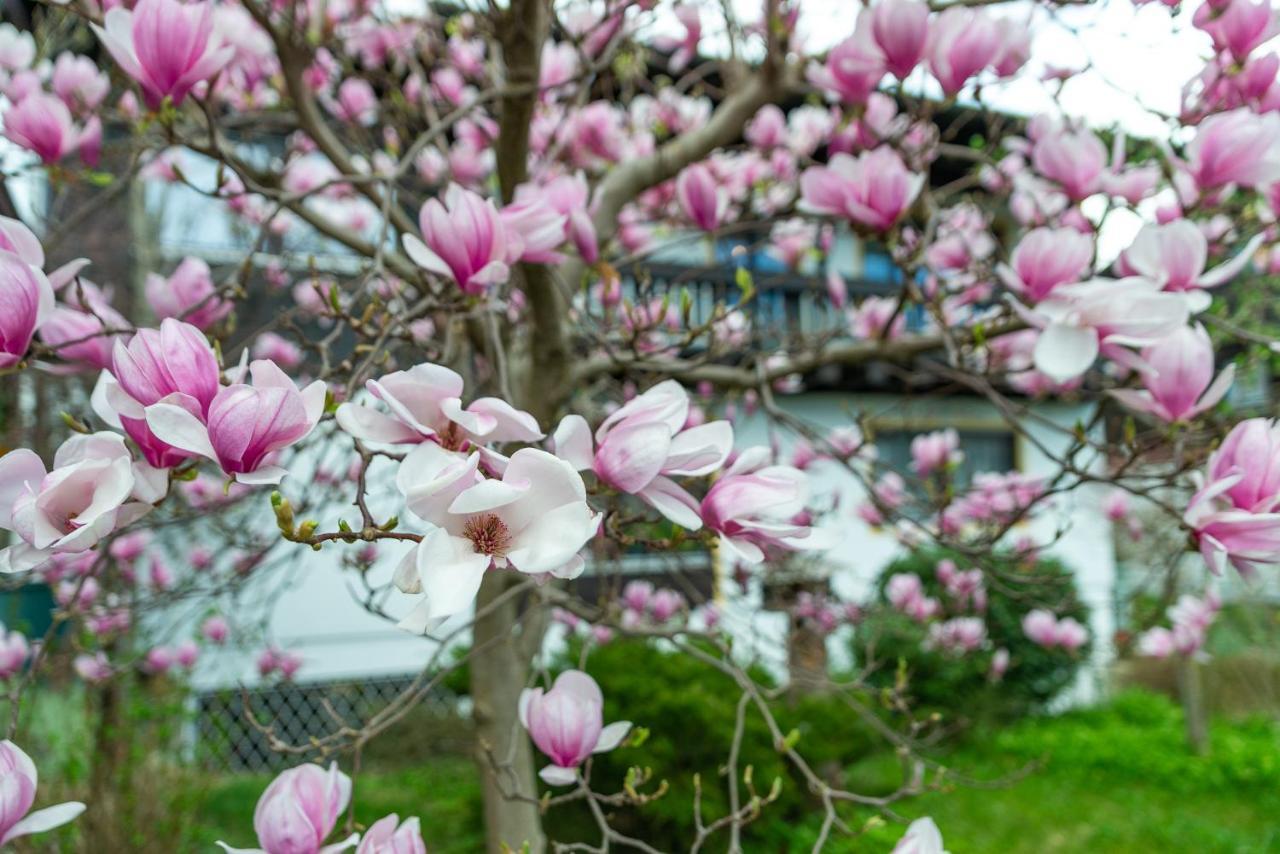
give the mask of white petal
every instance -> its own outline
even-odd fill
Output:
[[[591,433],[588,423],[581,415],[571,414],[564,417],[554,432],[552,438],[553,451],[557,457],[573,465],[576,470],[583,471],[592,468],[594,450]]]
[[[1092,328],[1071,326],[1064,324],[1052,323],[1042,332],[1035,345],[1034,360],[1036,368],[1059,382],[1071,379],[1085,372],[1097,358],[1099,346],[1097,332]]]
[[[616,748],[628,734],[632,724],[628,721],[618,721],[605,726],[601,732],[593,753],[602,753],[610,751]]]
[[[85,804],[78,802],[66,802],[30,813],[16,824],[0,839],[0,843],[6,843],[18,837],[36,833],[41,833],[61,826],[77,818],[85,809]]]
[[[576,770],[553,765],[548,765],[539,771],[539,777],[549,785],[556,786],[571,785],[576,781],[577,777]]]
[[[217,457],[209,439],[206,427],[197,417],[181,407],[172,404],[156,403],[146,408],[146,421],[153,434],[162,441],[174,447],[217,461]]]

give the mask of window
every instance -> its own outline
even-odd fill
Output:
[[[1003,473],[1016,468],[1014,437],[1010,432],[998,430],[962,430],[958,431],[964,458],[956,475],[956,486],[963,489],[970,484],[975,474],[987,472]],[[934,431],[925,429],[913,430],[876,430],[875,441],[881,461],[887,466],[899,471],[909,472],[911,459],[910,444],[915,436]]]

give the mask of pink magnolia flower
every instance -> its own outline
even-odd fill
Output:
[[[0,624],[0,679],[9,679],[21,671],[30,653],[30,649],[27,639],[22,633],[15,631],[5,631],[4,627]]]
[[[1106,166],[1107,156],[1106,148],[1096,135],[1086,130],[1073,131],[1056,128],[1054,132],[1044,133],[1035,141],[1032,151],[1032,161],[1035,168],[1040,174],[1060,184],[1070,199],[1078,202],[1099,190]]]
[[[760,108],[745,128],[744,136],[748,143],[758,149],[766,151],[787,144],[787,119],[781,108],[773,104],[767,104]]]
[[[907,831],[895,846],[890,854],[946,854],[943,845],[943,840],[939,830],[933,820],[927,816],[916,820],[909,825]]]
[[[50,81],[52,91],[75,113],[82,114],[96,110],[110,91],[110,79],[89,57],[65,51],[55,61]]]
[[[73,435],[56,452],[52,471],[46,472],[43,461],[31,450],[19,449],[0,457],[0,526],[19,535],[16,542],[0,552],[0,572],[13,572],[37,566],[56,553],[76,554],[89,550],[112,531],[135,520],[151,508],[147,502],[130,500],[142,487],[135,477],[135,467],[122,437],[112,432]],[[146,497],[157,501],[164,492]]]
[[[729,196],[722,182],[715,177],[707,163],[697,163],[683,169],[677,177],[675,187],[676,197],[684,214],[695,226],[704,231],[714,231],[723,224],[728,210]]]
[[[941,623],[935,623],[930,626],[924,643],[926,648],[940,651],[953,656],[959,656],[978,650],[986,643],[987,635],[986,625],[980,617],[956,617]]]
[[[231,854],[335,854],[356,844],[359,835],[354,834],[338,843],[326,846],[324,841],[334,829],[351,796],[351,780],[332,763],[327,770],[316,764],[301,765],[282,772],[261,795],[254,810],[254,827],[260,847],[256,849],[236,849],[220,841],[218,845]]]
[[[233,302],[218,295],[209,266],[204,260],[187,256],[167,278],[155,273],[149,273],[146,278],[145,293],[148,304],[159,319],[179,318],[203,330],[208,329],[226,317],[234,307]]]
[[[1060,383],[1084,373],[1100,355],[1131,364],[1134,357],[1123,347],[1148,345],[1186,325],[1189,313],[1188,302],[1181,295],[1161,292],[1157,284],[1137,277],[1117,280],[1097,280],[1055,287],[1050,296],[1022,314],[1030,324],[1042,330],[1034,349],[1034,367]]]
[[[398,444],[432,441],[449,450],[464,451],[486,443],[515,441],[532,442],[544,437],[534,417],[497,398],[488,397],[475,400],[464,408],[461,398],[465,382],[456,372],[438,365],[424,363],[366,382],[366,388],[373,397],[383,402],[391,414],[385,414],[369,406],[350,402],[340,405],[335,416],[339,426],[350,435],[362,441]]]
[[[1011,257],[1010,265],[998,264],[996,271],[1006,285],[1025,299],[1036,304],[1049,296],[1052,290],[1060,285],[1077,283],[1093,265],[1094,241],[1092,236],[1068,227],[1060,228],[1038,228],[1029,232],[1020,240]]]
[[[564,256],[555,250],[564,242],[566,218],[539,197],[517,201],[501,209],[500,216],[507,238],[507,262],[512,265],[518,261],[541,264],[556,264],[561,262]]]
[[[267,331],[260,334],[254,339],[251,349],[252,355],[256,359],[269,361],[285,369],[291,370],[297,368],[303,362],[304,356],[301,348],[293,342],[277,333],[271,331]]]
[[[648,610],[650,601],[654,593],[654,586],[651,582],[640,580],[634,580],[627,583],[622,592],[622,602],[625,608],[640,614]]]
[[[824,64],[810,67],[807,77],[811,83],[847,104],[864,104],[885,74],[884,57],[875,42],[869,18],[860,15],[853,35],[831,49]]]
[[[848,311],[851,333],[857,339],[868,340],[884,338],[890,340],[898,337],[906,330],[906,319],[904,313],[898,310],[898,300],[892,297],[866,297],[854,308]]]
[[[992,657],[988,672],[988,678],[993,682],[1000,682],[1003,678],[1009,667],[1010,663],[1010,654],[1008,649],[1001,647],[995,651]]]
[[[595,753],[603,753],[615,749],[630,731],[630,721],[619,721],[603,726],[603,698],[599,686],[588,674],[575,670],[560,673],[549,692],[539,688],[523,690],[519,703],[519,718],[535,744],[553,763],[539,771],[539,776],[550,785],[568,785],[575,781],[577,767]]]
[[[717,421],[686,427],[691,411],[687,392],[676,380],[667,380],[638,395],[603,421],[596,432],[594,452],[589,428],[582,416],[570,415],[564,418],[553,436],[555,453],[579,471],[591,469],[601,481],[621,491],[636,495],[676,524],[691,530],[699,530],[702,524],[696,500],[671,478],[706,476],[722,467],[732,448],[733,432],[728,421]]]
[[[4,134],[9,140],[39,156],[45,165],[55,163],[75,150],[80,145],[80,134],[75,127],[69,109],[58,97],[41,92],[36,92],[25,96],[3,114]]]
[[[108,295],[94,284],[84,279],[78,279],[73,286],[62,290],[62,303],[56,305],[39,330],[40,339],[55,352],[58,358],[70,363],[82,363],[101,369],[110,368],[114,339],[131,328],[130,324],[111,304]],[[60,278],[63,272],[60,268],[50,280],[56,291],[60,284],[54,279]]]
[[[0,251],[0,322],[0,368],[9,367],[17,363],[25,356],[35,332],[53,313],[55,302],[53,289],[48,279],[37,267],[10,251]],[[5,232],[0,232],[0,244],[10,243]],[[14,233],[21,242],[23,236],[19,231]]]
[[[920,477],[925,477],[934,472],[945,470],[959,463],[963,456],[959,448],[959,435],[953,428],[915,436],[910,445],[913,471]]]
[[[683,37],[677,39],[662,37],[656,42],[659,49],[672,51],[667,67],[673,72],[678,73],[689,65],[697,56],[698,47],[702,37],[702,24],[699,6],[694,3],[682,3],[675,6],[673,11],[685,31]]]
[[[511,568],[527,574],[549,574],[570,578],[580,573],[584,563],[577,553],[598,530],[600,517],[588,507],[583,479],[569,464],[544,451],[525,447],[510,456],[500,480],[485,477],[479,470],[479,452],[463,459],[433,443],[422,443],[406,456],[397,475],[397,483],[409,509],[432,526],[415,549],[407,553],[395,573],[396,585],[405,593],[425,593],[425,597],[399,625],[419,633],[468,607],[489,568]]]
[[[0,24],[0,70],[13,72],[28,68],[32,65],[36,56],[36,45],[32,33],[21,31],[11,23]]]
[[[1186,421],[1213,407],[1227,394],[1234,377],[1234,365],[1229,365],[1214,379],[1214,353],[1209,337],[1202,325],[1182,327],[1143,349],[1140,373],[1144,390],[1123,389],[1113,390],[1111,394],[1132,410],[1153,415],[1167,422]]]
[[[1245,267],[1266,238],[1265,234],[1258,234],[1232,259],[1207,272],[1208,242],[1201,229],[1187,219],[1178,219],[1162,225],[1147,225],[1142,228],[1122,257],[1127,269],[1161,284],[1164,290],[1181,292],[1215,287],[1229,281]]]
[[[223,617],[215,615],[208,618],[201,624],[201,635],[211,643],[218,645],[224,644],[228,638],[230,633],[229,623]]]
[[[138,446],[150,464],[158,468],[172,467],[193,454],[183,449],[177,448],[157,437],[147,425],[146,407],[162,402],[182,407],[202,420],[207,418],[210,406],[220,389],[220,374],[215,354],[202,333],[194,326],[170,318],[163,320],[159,329],[141,329],[127,345],[116,340],[112,363],[113,382],[105,373],[100,382],[100,397],[95,393],[98,414],[112,426],[119,426]]]
[[[599,250],[597,234],[590,214],[588,184],[581,172],[574,175],[561,175],[541,185],[523,184],[516,189],[515,202],[527,202],[540,199],[564,218],[564,236],[571,240],[584,261],[592,265],[598,260]]]
[[[1234,427],[1216,450],[1210,455],[1207,474],[1209,481],[1221,483],[1237,476],[1220,494],[1236,509],[1259,513],[1270,512],[1280,507],[1280,424],[1263,418],[1252,418],[1241,422]]]
[[[877,231],[886,231],[896,223],[912,204],[924,186],[925,176],[909,171],[899,155],[890,147],[882,147],[864,153],[855,158],[844,153],[833,155],[828,165],[808,168],[801,176],[802,208],[813,212],[842,216]]]
[[[1035,643],[1046,648],[1050,648],[1056,644],[1057,636],[1057,619],[1051,612],[1041,609],[1034,609],[1023,616],[1022,627],[1025,635]]]
[[[663,588],[655,592],[649,603],[649,612],[654,622],[660,624],[666,622],[686,608],[687,603],[683,595],[674,590]]]
[[[331,109],[335,116],[343,121],[364,126],[372,125],[378,117],[378,100],[371,84],[362,77],[349,77],[339,85],[336,97]]]
[[[1280,116],[1275,113],[1257,114],[1246,107],[1210,116],[1199,124],[1196,135],[1187,147],[1188,171],[1199,190],[1208,190],[1228,184],[1238,184],[1255,188],[1262,188],[1280,180]]]
[[[1228,477],[1209,482],[1193,495],[1184,514],[1184,522],[1193,531],[1201,554],[1210,570],[1219,575],[1228,562],[1246,577],[1255,576],[1258,566],[1280,563],[1280,512],[1255,512],[1234,507],[1223,495],[1242,481],[1243,474],[1238,472]]]
[[[1137,642],[1137,650],[1140,655],[1147,657],[1166,658],[1174,654],[1176,650],[1176,645],[1173,632],[1164,627],[1154,627],[1141,635]]]
[[[94,684],[104,682],[113,675],[113,670],[104,653],[98,652],[92,655],[86,654],[77,655],[73,662],[73,668],[78,676],[85,681]]]
[[[426,847],[421,834],[419,818],[415,817],[406,818],[401,824],[397,814],[393,813],[380,819],[368,828],[361,838],[356,854],[426,854]]]
[[[175,105],[180,104],[195,85],[219,72],[231,59],[236,51],[234,45],[219,45],[213,31],[213,4],[209,2],[183,3],[178,0],[140,0],[131,11],[120,6],[106,12],[103,28],[93,24],[94,31],[123,71],[139,83],[149,107],[156,108],[168,97]]]
[[[928,50],[930,68],[947,96],[955,95],[962,89],[968,80],[998,59],[1002,53],[1005,35],[1002,29],[993,18],[980,11],[962,7],[950,7],[943,11],[933,23],[930,30]]]
[[[1280,18],[1268,0],[1230,0],[1224,3],[1207,3],[1196,9],[1193,20],[1195,25],[1209,34],[1213,39],[1216,48],[1229,52],[1237,62],[1243,63],[1253,50],[1280,33]]]
[[[1073,618],[1068,617],[1058,620],[1056,628],[1055,637],[1056,644],[1067,651],[1074,651],[1082,647],[1088,641],[1088,631],[1083,625]]]
[[[764,560],[766,547],[793,550],[826,547],[825,539],[815,535],[809,525],[795,521],[795,517],[803,511],[808,494],[808,482],[804,473],[789,466],[767,465],[767,449],[757,448],[743,452],[706,493],[700,505],[703,524],[718,534],[720,543],[730,555],[746,563],[757,564]]]
[[[882,0],[870,8],[872,35],[883,56],[886,70],[900,79],[906,79],[925,56],[929,31],[929,8],[927,4],[918,0]]]
[[[288,471],[267,461],[268,456],[305,438],[314,428],[323,414],[327,391],[324,382],[317,380],[300,392],[292,380],[272,362],[257,359],[248,367],[254,384],[237,383],[221,388],[209,404],[205,421],[173,400],[165,400],[145,407],[146,425],[157,438],[173,447],[217,462],[227,475],[244,484],[278,483]]]
[[[411,259],[430,273],[453,279],[466,294],[481,295],[492,286],[507,281],[509,274],[507,262],[507,236],[501,217],[493,203],[453,183],[446,191],[443,204],[437,199],[430,199],[422,207],[419,217],[422,238],[409,234],[403,235],[404,246]]]
[[[85,804],[77,802],[68,802],[30,812],[37,790],[37,769],[29,756],[13,742],[6,740],[0,742],[0,790],[5,794],[0,800],[0,845],[6,845],[19,837],[48,831],[72,821],[84,811]]]

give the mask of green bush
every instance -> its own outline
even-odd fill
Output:
[[[695,775],[701,776],[703,820],[709,823],[728,811],[728,799],[724,767],[730,752],[740,691],[731,679],[717,670],[682,653],[665,651],[643,641],[619,639],[592,652],[585,668],[599,683],[605,698],[605,723],[624,718],[650,731],[650,738],[639,748],[622,748],[595,758],[591,782],[598,791],[620,791],[629,766],[638,765],[652,769],[651,791],[663,780],[669,788],[667,795],[641,808],[619,810],[611,817],[617,830],[638,836],[660,850],[685,850],[694,836],[693,801]],[[799,834],[814,834],[821,819],[821,805],[775,749],[766,724],[754,707],[747,708],[738,774],[751,765],[756,791],[766,794],[777,777],[781,782],[781,795],[744,834],[744,846],[749,850],[789,850]],[[784,733],[798,732],[798,748],[818,774],[839,786],[846,766],[884,747],[884,741],[869,731],[845,701],[835,696],[813,696],[779,700],[771,706]],[[599,839],[590,816],[574,805],[555,809],[547,817],[548,833],[559,841]],[[556,669],[576,667],[579,649],[570,648]],[[756,679],[768,684],[764,674],[754,673]]]
[[[987,607],[984,615],[990,649],[960,657],[923,649],[927,628],[890,607],[884,593],[890,577],[901,572],[919,575],[926,593],[942,602],[945,612],[942,618],[972,614],[954,609],[934,571],[938,561],[950,557],[962,571],[975,566],[958,552],[925,548],[887,565],[878,580],[876,604],[869,609],[854,635],[854,659],[863,663],[872,658],[881,665],[871,674],[872,683],[888,687],[898,679],[897,664],[901,661],[908,675],[908,693],[920,707],[955,716],[1008,719],[1041,707],[1072,681],[1081,662],[1087,657],[1089,644],[1072,654],[1059,649],[1047,650],[1027,639],[1020,623],[1028,611],[1044,607],[1060,617],[1072,617],[1088,626],[1088,611],[1078,597],[1072,573],[1057,560],[1045,559],[1030,563],[1008,554],[995,554],[981,564],[986,574]],[[993,650],[1003,647],[1010,652],[1010,665],[1001,683],[993,684],[988,676]],[[1000,582],[991,583],[993,573]]]

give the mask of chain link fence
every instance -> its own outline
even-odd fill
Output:
[[[195,743],[196,757],[200,765],[217,772],[273,772],[321,757],[319,750],[296,753],[282,753],[272,750],[267,734],[254,725],[253,720],[271,728],[277,739],[291,745],[303,745],[330,736],[344,727],[359,728],[413,684],[414,677],[408,675],[351,681],[301,684],[287,683],[245,689],[235,688],[200,694],[196,699]],[[464,752],[469,746],[469,729],[461,698],[439,689],[425,697],[401,722],[415,727],[428,726],[438,737],[430,749],[436,752]]]

